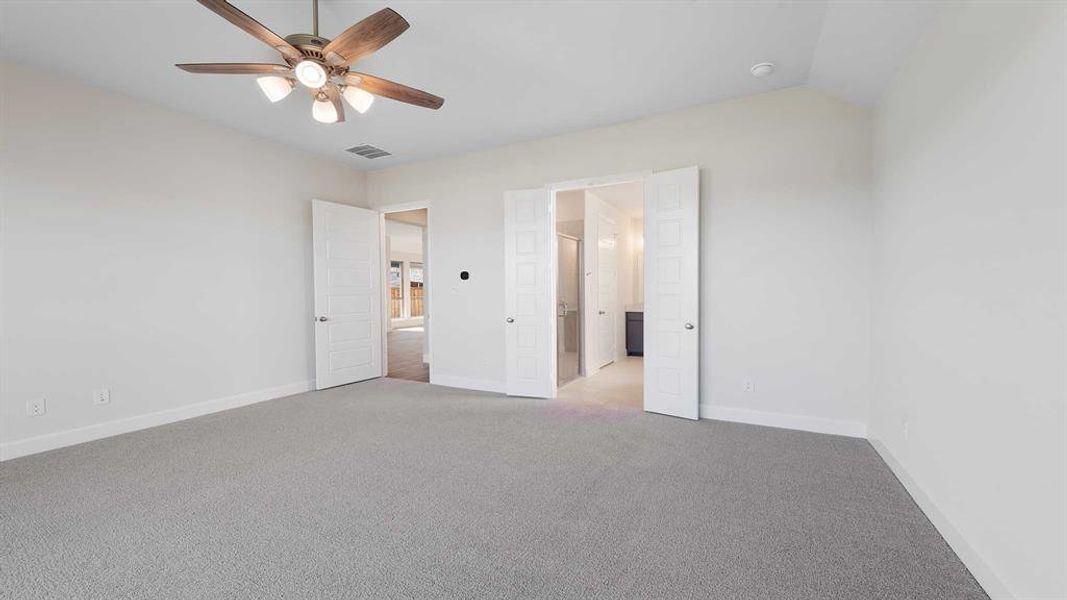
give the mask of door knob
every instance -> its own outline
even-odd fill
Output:
[[[685,329],[690,330],[694,329],[694,325],[692,323],[688,323],[688,322],[684,324]]]
[[[317,321],[322,322],[328,321],[328,318],[324,316],[321,316],[317,318]]]
[[[507,323],[513,323],[514,321],[514,319],[510,317],[509,316],[506,320]]]
[[[597,314],[601,315],[605,315],[606,313],[606,311],[601,311],[603,310],[597,312],[599,313]]]

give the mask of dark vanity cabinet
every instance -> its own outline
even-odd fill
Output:
[[[626,348],[628,356],[643,356],[643,339],[644,335],[643,312],[632,312],[626,311]]]

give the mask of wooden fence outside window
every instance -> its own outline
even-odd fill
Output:
[[[412,283],[410,301],[410,316],[415,317],[424,316],[424,289],[421,283]]]
[[[403,293],[403,288],[390,288],[390,317],[395,319],[402,317]]]

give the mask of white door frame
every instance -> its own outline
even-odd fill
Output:
[[[642,170],[623,174],[579,179],[549,184],[547,187],[555,203],[555,196],[556,192],[607,186],[640,181],[642,182],[654,172],[651,170]]]
[[[431,250],[432,238],[430,234],[433,211],[430,200],[385,205],[375,208],[379,212],[381,221],[381,243],[383,259],[382,307],[383,315],[382,351],[383,355],[383,377],[387,377],[389,372],[388,363],[389,294],[388,285],[389,259],[385,229],[385,214],[423,209],[427,209],[427,221],[424,237],[423,257],[424,273],[424,333],[427,350],[423,360],[429,364],[429,379],[431,384],[434,380],[433,339],[431,332],[431,324],[434,319],[433,315],[434,305],[431,298],[433,291],[433,270],[431,264]]]
[[[546,185],[550,196],[553,215],[558,214],[556,202],[558,192],[578,190],[628,183],[640,182],[644,183],[647,178],[652,175],[653,170],[644,170],[627,173],[571,180]],[[596,373],[600,368],[595,361],[584,360],[588,356],[587,348],[589,333],[595,329],[589,321],[586,308],[590,295],[585,288],[586,278],[583,273],[581,280],[582,285],[583,303],[581,309],[582,324],[579,351],[583,358],[580,376],[587,377]],[[558,262],[558,256],[553,249],[552,263],[553,267],[553,274],[551,278],[553,295],[557,294]],[[557,233],[555,217],[551,223],[551,232],[553,236]],[[584,265],[583,270],[590,266]]]
[[[558,192],[600,187],[626,183],[641,182],[645,188],[643,194],[647,198],[647,187],[649,178],[653,175],[654,170],[645,170],[614,175],[578,179],[549,184],[545,187],[549,190],[552,211],[553,215],[557,214],[557,196]],[[554,247],[551,265],[554,273],[550,279],[553,297],[557,294],[556,288],[558,276],[558,258]],[[581,353],[585,356],[585,346],[587,342],[589,327],[585,327],[581,342]],[[642,246],[642,262],[647,264],[646,260],[648,249],[647,245]],[[557,233],[555,217],[550,224],[553,237]],[[595,369],[590,370],[586,365],[587,372],[581,375],[586,376],[596,373]],[[583,305],[583,325],[589,325],[584,320],[585,309]],[[585,302],[588,302],[589,294],[584,294]],[[555,361],[555,349],[553,349],[553,361]],[[583,286],[586,280],[582,277]]]

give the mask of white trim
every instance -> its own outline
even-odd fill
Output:
[[[505,382],[489,380],[472,379],[460,377],[441,375],[431,375],[431,383],[434,385],[479,391],[502,393],[506,393],[506,387]],[[431,373],[433,363],[431,363]]]
[[[387,213],[402,212],[411,210],[428,209],[432,206],[430,200],[423,200],[421,201],[416,201],[403,203],[399,203],[375,207],[372,209],[382,213]]]
[[[642,171],[606,176],[587,178],[551,183],[546,186],[551,194],[561,191],[600,187],[638,181],[643,181],[654,172],[650,170]]]
[[[42,435],[0,444],[0,462],[28,455],[158,426],[309,391],[314,389],[314,380],[307,380],[266,389],[258,390],[154,412]]]
[[[391,261],[391,246],[389,238],[386,233],[385,213],[379,211],[379,232],[381,297],[380,303],[381,337],[380,342],[382,371],[380,377],[388,377],[389,368],[388,335],[393,327],[391,317],[390,277]]]
[[[644,185],[646,181],[654,172],[653,170],[642,170],[634,172],[578,179],[551,183],[544,185],[550,196],[551,224],[550,239],[554,239],[558,233],[556,217],[557,213],[557,194],[564,191],[581,190],[640,181]],[[588,351],[590,325],[585,303],[589,302],[589,294],[586,288],[586,278],[582,275],[580,294],[581,316],[580,323],[580,344],[581,364],[580,377],[587,378],[596,374],[602,368],[589,360]],[[553,298],[557,293],[556,287],[558,279],[558,263],[557,248],[552,244],[552,274],[550,278]],[[558,394],[558,385],[553,385],[553,398]],[[556,366],[557,357],[553,356],[552,365]],[[582,272],[587,268],[583,259]],[[642,260],[646,251],[642,248]],[[553,337],[553,349],[557,342]]]
[[[759,425],[860,438],[865,438],[867,434],[867,425],[861,422],[831,419],[790,414],[711,405],[701,403],[700,408],[700,418]]]
[[[1015,598],[1002,581],[974,549],[946,515],[938,508],[936,504],[922,489],[892,454],[884,443],[875,438],[869,438],[870,443],[952,549],[992,600],[1010,600]]]
[[[431,225],[433,214],[431,199],[385,205],[373,208],[381,214],[381,244],[385,249],[386,239],[384,222],[386,213],[402,212],[412,210],[426,209],[427,213],[422,259],[424,270],[424,332],[426,343],[423,362],[431,365],[429,373],[430,383],[436,383],[431,361],[434,351],[433,336],[430,331],[433,320],[432,283],[433,271],[431,263],[432,232]],[[382,349],[383,347],[383,370],[382,377],[388,377],[388,332],[391,328],[389,315],[388,280],[389,257],[387,252],[383,265],[383,310],[384,320]]]

